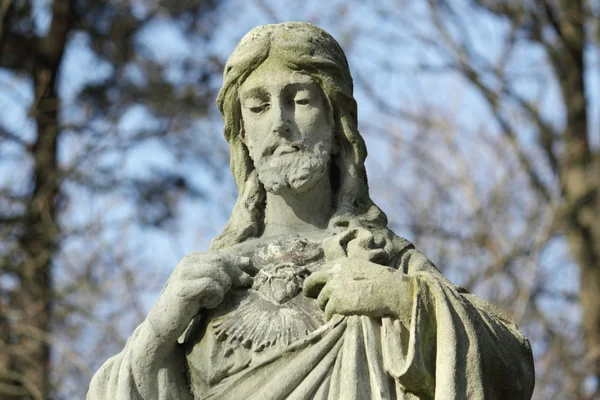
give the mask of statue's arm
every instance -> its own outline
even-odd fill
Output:
[[[88,400],[103,399],[178,399],[192,399],[187,378],[185,357],[177,341],[194,317],[203,309],[216,307],[221,303],[225,294],[233,286],[241,287],[252,285],[252,278],[241,269],[249,266],[249,259],[216,252],[192,253],[184,257],[177,265],[155,304],[149,312],[146,318],[133,333],[122,352],[107,361],[95,375],[90,385]]]
[[[408,245],[396,260],[394,267],[409,280],[401,290],[410,292],[410,314],[401,319],[387,319],[384,323],[384,341],[387,369],[404,387],[416,393],[426,393],[437,398],[453,398],[447,393],[455,393],[459,398],[461,394],[471,393],[470,398],[491,398],[530,399],[533,390],[534,380],[533,359],[530,345],[513,321],[492,304],[469,293],[447,280],[423,254]]]
[[[530,399],[534,382],[533,360],[530,346],[513,321],[490,303],[471,294],[447,280],[426,257],[407,241],[392,236],[390,249],[378,247],[378,242],[372,233],[364,229],[354,228],[325,240],[323,246],[329,263],[321,270],[310,275],[304,283],[304,295],[316,298],[327,319],[336,314],[349,316],[360,315],[382,320],[382,354],[385,369],[396,381],[402,390],[425,399],[451,399],[462,398],[485,399]],[[388,268],[374,262],[384,260],[382,251],[393,256]]]

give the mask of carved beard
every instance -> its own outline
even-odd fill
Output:
[[[314,187],[319,180],[323,177],[327,170],[330,154],[321,145],[317,145],[313,151],[303,148],[290,153],[264,156],[254,162],[259,178],[267,191],[276,194],[280,193],[285,190],[290,190],[296,193],[302,193]]]

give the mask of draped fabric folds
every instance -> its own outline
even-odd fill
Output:
[[[450,283],[437,271],[416,271],[411,274],[413,304],[410,322],[406,323],[389,318],[373,319],[363,316],[335,316],[321,328],[261,362],[223,380],[210,388],[207,393],[197,393],[196,398],[211,400],[332,399],[356,400],[373,399],[508,399],[515,400],[531,398],[534,380],[533,363],[530,346],[513,322],[488,302],[466,293]],[[184,359],[182,354],[177,354],[162,367],[156,370],[156,376],[139,378],[139,365],[133,361],[129,342],[123,352],[107,362],[92,381],[88,399],[190,399],[190,395],[182,384]],[[157,382],[152,389],[146,383]]]
[[[534,378],[529,344],[520,334],[515,325],[486,302],[471,295],[464,295],[425,274],[416,274],[413,278],[414,299],[410,326],[389,318],[377,320],[362,316],[335,316],[327,325],[264,362],[225,380],[211,390],[205,399],[296,399],[343,400],[382,399],[506,399],[517,400],[531,398]]]
[[[166,359],[162,360],[160,365],[148,365],[144,356],[136,353],[145,351],[144,346],[138,346],[140,342],[145,342],[147,333],[143,324],[137,328],[129,339],[123,351],[107,360],[92,378],[87,396],[87,400],[193,400],[187,381],[184,354],[178,346],[173,353]]]

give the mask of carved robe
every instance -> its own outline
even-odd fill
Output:
[[[133,354],[132,345],[139,333],[135,332],[121,353],[107,361],[92,380],[87,400],[106,399],[217,399],[230,400],[255,399],[259,400],[282,399],[437,399],[530,399],[533,391],[534,375],[531,348],[514,323],[494,306],[450,283],[430,261],[405,240],[396,237],[394,257],[389,265],[404,272],[411,281],[412,309],[408,324],[391,318],[374,319],[363,316],[335,316],[325,324],[314,300],[306,298],[300,291],[303,278],[323,266],[322,252],[316,244],[301,240],[268,248],[259,248],[252,254],[255,264],[265,264],[256,276],[253,289],[231,294],[218,309],[194,321],[184,340],[163,364],[148,368],[142,356]]]

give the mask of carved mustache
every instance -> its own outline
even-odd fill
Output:
[[[262,154],[264,156],[269,156],[274,155],[276,156],[290,153],[298,151],[304,151],[308,150],[307,146],[299,141],[294,142],[282,142],[273,144],[266,147],[265,148]]]

